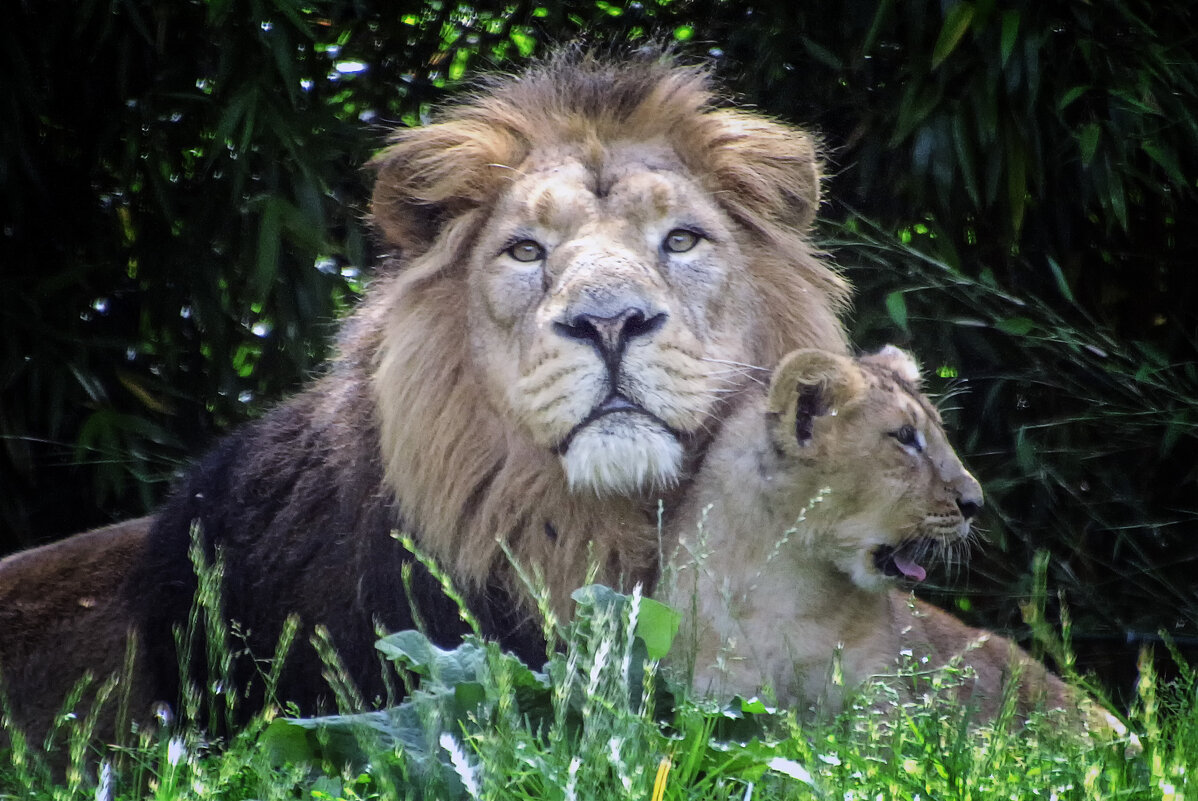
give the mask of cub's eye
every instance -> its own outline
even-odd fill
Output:
[[[691,250],[697,245],[701,238],[700,234],[684,229],[674,229],[668,233],[663,241],[663,246],[666,251],[674,253],[683,253]]]
[[[545,250],[540,244],[532,240],[525,239],[517,242],[506,248],[504,252],[516,261],[527,263],[542,260],[545,256]]]
[[[912,447],[919,451],[923,451],[923,439],[914,426],[908,425],[904,425],[891,434],[900,444],[908,447]]]

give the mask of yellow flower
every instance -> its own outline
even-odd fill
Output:
[[[663,757],[659,765],[657,772],[651,801],[662,801],[667,783],[667,778],[672,764],[669,755]]]

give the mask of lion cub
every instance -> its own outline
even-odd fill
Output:
[[[693,680],[696,690],[749,697],[765,688],[782,705],[811,704],[834,711],[841,705],[843,690],[894,671],[902,654],[934,668],[959,656],[977,675],[961,690],[984,716],[996,713],[1006,679],[1018,665],[1023,705],[1041,699],[1049,706],[1075,706],[1080,696],[1006,639],[973,628],[896,588],[899,579],[923,580],[928,559],[966,545],[972,519],[982,505],[982,491],[948,443],[937,411],[920,391],[918,367],[906,353],[890,345],[877,353],[854,359],[816,350],[793,351],[776,368],[767,394],[749,400],[727,420],[713,444],[678,519],[679,547],[663,597],[685,615],[681,651],[697,646]]]

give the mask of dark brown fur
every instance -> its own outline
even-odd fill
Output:
[[[101,716],[97,736],[110,741],[118,736],[112,711],[120,707],[125,696],[145,704],[144,673],[136,663],[131,674],[125,672],[128,639],[134,628],[134,616],[119,589],[130,566],[142,558],[152,519],[144,517],[105,527],[7,557],[0,562],[0,679],[15,723],[32,743],[41,743],[53,718],[61,712],[72,712],[81,718],[88,716],[95,690],[114,675],[122,678],[109,702],[109,711]],[[63,710],[64,703],[79,680],[90,675],[90,688],[73,708]]]

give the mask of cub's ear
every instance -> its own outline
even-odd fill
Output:
[[[879,366],[891,372],[916,389],[920,388],[922,381],[920,368],[912,355],[893,345],[887,345],[875,353],[859,357],[862,362]]]
[[[523,159],[526,146],[505,126],[493,124],[463,115],[418,128],[401,129],[394,134],[390,145],[372,158],[368,165],[376,174],[370,219],[389,245],[397,248],[406,261],[427,251],[449,221],[490,201],[511,174],[511,168]]]
[[[775,369],[771,380],[767,408],[770,432],[775,445],[784,452],[796,455],[811,442],[814,434],[814,422],[817,417],[835,413],[851,404],[863,395],[866,389],[865,379],[851,358],[831,352],[804,348],[787,354]]]

